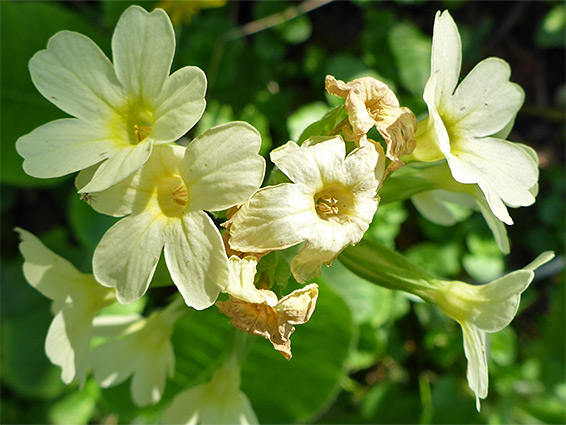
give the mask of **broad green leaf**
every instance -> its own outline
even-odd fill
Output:
[[[536,37],[537,44],[541,47],[545,48],[558,47],[566,47],[566,6],[562,3],[555,6],[547,13],[540,24]]]
[[[297,326],[291,339],[293,358],[287,362],[280,353],[273,349],[267,340],[259,340],[254,343],[242,371],[242,388],[250,400],[261,423],[307,423],[324,411],[334,398],[339,388],[339,383],[345,372],[345,364],[352,342],[352,325],[350,313],[345,303],[320,278],[320,293],[315,312],[308,323]]]
[[[88,381],[83,390],[79,392],[73,392],[59,400],[51,406],[48,414],[50,423],[61,425],[72,424],[81,425],[90,423],[92,417],[96,409],[96,405],[100,390],[94,381]]]
[[[322,102],[314,102],[312,103],[306,104],[298,108],[287,120],[287,127],[291,140],[300,140],[300,138],[307,128],[310,128],[312,122],[320,122],[327,114],[329,107]]]
[[[402,83],[409,92],[416,96],[421,96],[430,73],[430,62],[431,40],[421,32],[417,26],[411,23],[402,22],[392,27],[388,37],[391,50],[394,54]]]
[[[336,126],[344,120],[348,118],[343,104],[335,107],[327,111],[319,120],[314,122],[304,129],[298,138],[298,143],[301,144],[310,137],[315,136],[330,136],[336,134]]]

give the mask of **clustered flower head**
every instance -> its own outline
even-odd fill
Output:
[[[434,304],[462,326],[469,384],[479,400],[487,396],[486,335],[506,327],[516,314],[521,295],[533,278],[535,269],[553,257],[546,252],[528,266],[482,286],[432,278],[400,255],[363,240],[380,204],[380,192],[392,174],[409,187],[417,176],[428,184],[407,190],[421,210],[430,212],[446,190],[465,203],[471,198],[479,205],[502,250],[509,251],[503,223],[513,224],[506,207],[526,206],[534,203],[538,179],[537,156],[532,149],[506,140],[524,96],[520,87],[509,81],[509,65],[493,57],[480,62],[459,85],[461,51],[458,30],[448,11],[437,15],[434,27],[431,74],[423,95],[430,115],[420,123],[383,82],[365,76],[346,83],[327,75],[325,83],[328,93],[343,98],[347,118],[331,132],[312,136],[301,144],[291,141],[271,151],[270,159],[288,181],[262,187],[266,165],[260,154],[261,135],[246,122],[230,122],[211,128],[190,141],[182,139],[200,118],[205,108],[206,77],[199,68],[187,66],[170,74],[175,48],[175,34],[169,17],[161,8],[149,13],[139,6],[131,6],[122,14],[112,38],[112,63],[88,37],[68,31],[58,33],[30,61],[31,78],[41,94],[72,117],[47,123],[16,141],[27,174],[44,179],[80,171],[75,186],[96,212],[122,218],[107,230],[94,251],[91,274],[84,274],[44,246],[37,237],[18,227],[25,277],[32,286],[52,300],[53,320],[46,339],[46,354],[52,362],[62,368],[62,381],[85,383],[90,369],[101,387],[115,386],[131,378],[132,401],[140,407],[159,402],[175,367],[175,353],[171,338],[176,322],[182,318],[187,306],[200,311],[215,304],[237,330],[266,338],[287,359],[292,359],[290,334],[313,317],[320,289],[314,282],[278,297],[285,285],[258,280],[258,267],[269,252],[299,248],[286,268],[300,285],[320,276],[323,264],[329,266],[339,257],[347,267],[378,285],[410,292]],[[168,423],[258,423],[250,402],[240,389],[242,358],[231,354],[208,382],[179,393],[162,417]],[[134,303],[147,295],[163,252],[164,264],[178,292],[168,304],[158,303],[134,314],[105,314],[107,306]],[[374,126],[383,140],[368,138]],[[223,236],[217,225],[227,216]]]

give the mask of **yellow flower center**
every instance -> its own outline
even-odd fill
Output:
[[[159,206],[163,214],[169,217],[175,217],[181,215],[184,211],[188,203],[188,191],[183,180],[180,176],[170,176],[161,178],[157,186],[157,197]]]
[[[134,101],[126,104],[122,116],[124,120],[121,125],[125,134],[126,139],[129,144],[135,145],[141,142],[149,136],[155,123],[154,115],[152,109],[142,101]]]
[[[315,209],[320,219],[337,221],[343,223],[348,220],[348,213],[353,201],[353,197],[350,191],[341,185],[333,185],[323,189],[323,190],[314,195]]]

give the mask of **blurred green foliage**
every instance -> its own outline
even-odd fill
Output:
[[[208,75],[207,109],[200,123],[188,134],[190,138],[212,126],[232,120],[247,120],[262,133],[262,155],[292,139],[303,141],[308,135],[333,130],[311,124],[329,112],[338,124],[345,116],[340,99],[326,95],[323,80],[327,73],[344,80],[371,75],[387,83],[419,118],[427,112],[421,94],[429,73],[431,27],[437,10],[449,8],[463,37],[463,72],[485,57],[498,55],[511,63],[513,79],[526,90],[526,104],[518,116],[511,140],[527,143],[538,151],[541,161],[540,192],[536,205],[511,212],[516,224],[508,229],[513,248],[508,258],[500,254],[484,221],[476,212],[453,227],[441,227],[422,219],[409,201],[381,205],[366,236],[398,250],[434,275],[479,282],[488,281],[508,270],[523,266],[543,250],[554,249],[560,258],[543,269],[524,296],[521,312],[511,327],[491,337],[490,393],[478,414],[465,377],[466,364],[459,327],[434,308],[400,294],[372,285],[335,263],[317,281],[322,288],[317,309],[311,321],[293,335],[293,359],[288,363],[263,339],[255,341],[243,370],[243,387],[262,423],[565,423],[566,415],[564,241],[565,231],[564,120],[565,6],[557,2],[368,1],[334,2],[286,20],[286,12],[299,4],[281,1],[228,2],[224,7],[203,10],[186,25],[176,26],[177,44],[174,69],[187,65],[200,66]],[[24,174],[14,146],[16,139],[39,125],[64,116],[34,89],[26,65],[57,30],[74,30],[90,36],[109,55],[111,32],[120,15],[132,2],[103,0],[88,2],[0,2],[1,62],[1,197],[2,265],[1,308],[2,423],[157,423],[164,407],[181,389],[207,380],[220,362],[231,327],[215,308],[189,315],[178,323],[173,338],[177,359],[175,375],[159,405],[137,410],[129,396],[129,382],[102,391],[91,379],[82,391],[60,382],[60,370],[49,363],[42,348],[51,316],[48,301],[28,286],[22,276],[14,225],[37,233],[48,246],[88,273],[92,253],[101,236],[116,220],[94,213],[75,193],[72,178],[37,180]],[[274,256],[260,263],[268,280],[284,287],[288,278],[278,267],[284,257]],[[246,32],[248,22],[257,22],[273,16],[276,24]],[[150,292],[156,298],[168,296],[170,288],[153,286]],[[156,2],[142,2],[150,10]]]

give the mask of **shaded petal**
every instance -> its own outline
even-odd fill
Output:
[[[486,197],[478,187],[476,190],[481,193],[474,196],[482,214],[492,233],[499,248],[504,254],[508,254],[510,251],[510,247],[505,225],[503,223],[493,212],[488,204]],[[507,217],[511,220],[508,214]]]
[[[113,156],[101,164],[96,170],[89,183],[80,189],[78,193],[98,192],[106,189],[123,180],[146,163],[153,149],[153,143],[149,138],[136,145],[124,147]]]
[[[192,128],[201,117],[204,111],[206,103],[204,98],[207,84],[206,77],[203,71],[196,67],[185,67],[170,75],[166,80],[162,91],[156,102],[155,123],[152,130],[151,137],[161,143],[174,141],[182,137],[188,130]]]
[[[464,351],[468,362],[467,371],[467,378],[469,387],[473,390],[476,396],[476,406],[478,411],[480,411],[480,399],[486,399],[488,391],[488,369],[486,347],[486,333],[471,324],[465,322],[460,323],[462,327],[464,344]]]
[[[428,220],[436,224],[444,226],[452,226],[456,224],[458,220],[453,213],[441,200],[439,191],[428,191],[417,194],[411,197],[411,201],[420,214]]]
[[[204,309],[212,305],[216,300],[220,292],[225,290],[228,284],[229,272],[228,262],[220,233],[210,218],[202,211],[187,212],[179,219],[175,218],[170,221],[167,228],[167,238],[165,244],[165,259],[172,279],[185,300],[186,304],[198,310]]]
[[[95,250],[93,260],[93,271],[97,281],[106,286],[116,287],[118,301],[123,304],[129,304],[141,298],[147,290],[157,266],[165,241],[165,226],[168,221],[149,212],[145,212],[140,214],[129,216],[121,220],[109,229],[105,234]]]
[[[303,147],[299,147],[296,143],[291,141],[271,152],[270,156],[273,163],[295,183],[304,186],[314,194],[323,187],[325,183],[337,182],[341,180],[343,167],[343,163],[345,156],[345,144],[341,137],[338,136],[326,141],[312,145]]]
[[[351,235],[349,231],[353,230],[353,226],[322,220],[318,220],[318,222],[312,226],[311,233],[305,245],[297,255],[293,259],[291,265],[291,271],[297,282],[302,283],[320,275],[322,264],[330,265],[340,253],[350,242],[354,238],[361,238],[362,234]]]
[[[437,12],[434,24],[433,35],[431,58],[431,76],[437,73],[439,74],[435,87],[435,97],[438,105],[452,95],[458,82],[461,64],[461,42],[459,33],[456,24],[447,10],[442,13]]]
[[[435,92],[440,84],[440,74],[436,71],[428,80],[424,91],[423,98],[427,106],[429,113],[428,126],[426,135],[431,137],[434,142],[445,156],[450,152],[450,138],[445,125],[437,109],[439,99]],[[418,142],[415,151],[425,150],[425,154],[426,160],[439,160],[441,157],[436,158],[434,146],[428,146],[431,142],[425,137],[427,147],[420,148]]]
[[[529,189],[536,185],[538,178],[538,168],[529,155],[522,148],[507,141],[492,138],[472,139],[463,138],[457,141],[457,150],[453,148],[453,155],[448,155],[447,157],[450,168],[455,179],[463,183],[477,183],[485,194],[488,202],[493,211],[502,221],[507,222],[500,215],[501,207],[496,204],[498,198],[508,204],[516,206],[528,206],[535,202],[535,198]]]
[[[52,363],[62,368],[61,380],[69,385],[76,377],[82,388],[85,382],[88,369],[88,361],[92,324],[91,325],[93,314],[92,312],[86,314],[80,309],[75,308],[71,305],[68,305],[59,311],[55,316],[49,328],[45,344],[45,349],[47,356]]]
[[[135,99],[139,98],[154,103],[158,97],[169,74],[175,50],[175,36],[173,28],[168,16],[162,9],[156,9],[150,13],[138,6],[130,6],[122,15],[117,25],[112,38],[112,45],[113,59],[116,75],[130,97]]]
[[[138,353],[140,367],[135,370],[133,376],[131,384],[131,393],[133,401],[137,406],[142,407],[150,404],[154,404],[160,401],[165,387],[168,370],[174,367],[174,358],[173,347],[170,341],[166,339],[165,343],[155,346],[150,349],[142,350]],[[169,363],[173,360],[173,364]]]
[[[509,65],[504,61],[498,58],[489,58],[476,65],[459,85],[453,96],[446,100],[443,106],[443,113],[451,126],[457,125],[458,131],[465,132],[476,137],[488,136],[496,133],[505,128],[514,118],[524,101],[524,92],[520,86],[509,81],[511,71]]]
[[[19,248],[25,260],[23,267],[24,275],[29,284],[51,300],[64,302],[71,296],[78,295],[92,286],[98,286],[91,275],[84,274],[78,271],[72,264],[49,249],[35,236],[29,232],[19,228],[14,229],[19,233],[21,242]]]
[[[229,242],[231,248],[243,252],[260,252],[273,249],[284,249],[304,241],[309,237],[313,225],[319,220],[314,208],[314,202],[311,195],[305,195],[298,186],[288,183],[284,183],[279,185],[262,188],[255,193],[236,215],[230,229],[231,235]]]
[[[133,335],[117,340],[110,341],[98,346],[92,351],[90,361],[93,371],[95,380],[104,388],[117,385],[123,382],[135,372],[139,367],[140,351],[144,348],[142,344],[136,344],[133,340],[138,335]]]
[[[245,122],[231,122],[209,130],[192,141],[187,148],[180,170],[188,188],[190,208],[194,210],[222,210],[244,202],[259,188],[263,179],[265,168],[265,161],[258,153],[261,146],[261,137],[255,128]]]
[[[54,35],[49,41],[46,49],[35,54],[30,61],[29,67],[33,83],[43,96],[63,111],[75,117],[87,120],[97,120],[111,117],[116,114],[115,110],[123,103],[123,91],[116,77],[112,64],[96,44],[84,35],[68,31],[61,31]]]
[[[91,166],[110,157],[120,149],[110,133],[106,131],[102,123],[88,122],[75,119],[63,119],[50,122],[37,128],[30,133],[19,138],[16,144],[17,152],[24,158],[23,169],[29,175],[39,178],[49,178],[62,176]]]

